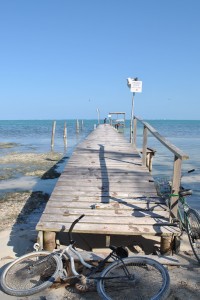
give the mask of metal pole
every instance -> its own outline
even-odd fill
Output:
[[[132,98],[132,106],[131,113],[130,128],[130,143],[133,143],[133,126],[134,112],[134,99],[135,93],[133,93]]]

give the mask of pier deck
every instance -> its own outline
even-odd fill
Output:
[[[82,214],[86,216],[74,227],[74,232],[79,233],[83,233],[113,235],[150,235],[166,237],[171,237],[180,233],[179,229],[174,225],[170,224],[169,219],[169,213],[164,201],[158,196],[151,176],[147,168],[142,166],[142,162],[138,153],[130,143],[110,125],[100,125],[81,143],[77,147],[73,153],[58,181],[42,215],[35,229],[41,232],[68,232],[72,222]]]

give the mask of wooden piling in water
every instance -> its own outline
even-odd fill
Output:
[[[64,126],[63,138],[64,140],[64,145],[66,148],[67,142],[67,125],[65,121]]]
[[[51,142],[51,148],[55,147],[54,146],[55,133],[56,125],[56,121],[53,121],[52,131]]]
[[[78,134],[79,130],[79,122],[77,118],[76,125],[76,131]]]

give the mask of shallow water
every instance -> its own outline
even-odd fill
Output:
[[[148,121],[157,131],[171,142],[189,155],[189,160],[183,161],[182,168],[183,172],[194,168],[195,172],[183,177],[182,181],[185,187],[193,189],[193,195],[187,201],[195,208],[200,209],[200,159],[199,155],[200,143],[200,121],[185,121],[153,120]],[[0,147],[0,156],[15,152],[20,153],[46,153],[51,151],[51,135],[53,122],[50,120],[39,120],[15,121],[0,121],[0,143],[16,143],[13,148],[4,148]],[[65,155],[70,156],[77,145],[94,129],[94,125],[97,124],[97,120],[84,120],[83,123],[79,120],[79,133],[76,132],[76,120],[67,120],[67,145],[64,144],[63,135],[65,120],[60,120],[56,122],[56,127],[54,147],[53,151],[62,153]],[[153,169],[152,173],[153,177],[158,178],[166,176],[172,176],[173,168],[173,155],[149,133],[148,138],[148,146],[157,150],[156,155],[153,161]],[[0,191],[15,188],[23,188],[23,179],[25,188],[37,186],[36,182],[34,186],[34,178],[26,179],[22,174],[10,181],[0,181]],[[138,131],[137,147],[142,149],[142,136],[143,128],[138,125]],[[123,134],[128,141],[130,133],[128,120]],[[1,164],[1,168],[16,168],[16,165],[9,164],[5,165]]]

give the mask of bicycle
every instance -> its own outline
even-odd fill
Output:
[[[172,197],[178,197],[179,204],[178,209],[178,218],[173,218],[173,222],[179,223],[180,228],[182,233],[186,230],[192,250],[198,262],[200,263],[200,215],[195,209],[191,208],[187,202],[186,197],[192,195],[192,192],[193,193],[191,189],[186,189],[180,184],[179,194],[170,193],[163,193],[163,197],[168,199],[168,200]],[[170,189],[171,189],[171,181],[168,181],[167,184]],[[196,170],[194,169],[187,171],[187,173],[190,173]],[[165,187],[165,192],[167,188],[168,187]],[[169,206],[170,201],[169,200],[168,205]],[[181,179],[183,176],[182,174]]]
[[[50,252],[42,251],[37,251],[27,254],[16,260],[6,267],[1,277],[1,284],[3,291],[10,295],[21,296],[28,296],[36,293],[52,285],[58,277],[64,281],[72,279],[76,281],[75,288],[79,291],[85,292],[97,286],[97,291],[100,297],[105,300],[130,299],[148,299],[157,300],[164,299],[168,296],[170,284],[169,274],[165,267],[155,260],[142,256],[128,257],[128,253],[127,248],[110,246],[111,252],[107,257],[95,265],[89,264],[83,259],[80,252],[75,247],[75,242],[72,238],[71,232],[76,223],[85,216],[82,215],[72,223],[69,232],[69,245],[62,250]],[[76,271],[74,257],[75,255],[82,266],[86,267],[86,274],[81,274]],[[110,258],[114,259],[109,265],[105,267]],[[68,264],[68,268],[66,268],[66,261]]]

